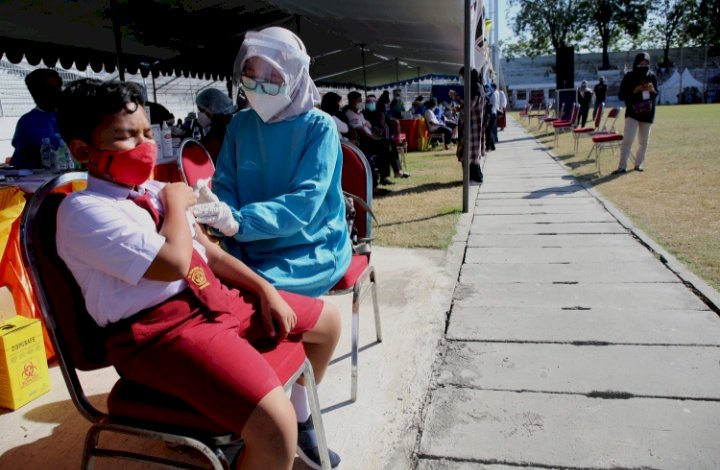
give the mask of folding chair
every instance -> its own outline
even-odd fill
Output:
[[[559,137],[560,133],[566,130],[569,130],[575,127],[575,121],[579,112],[580,106],[578,103],[574,103],[570,119],[568,121],[560,120],[555,121],[552,123],[554,130],[554,142],[556,147],[558,145]]]
[[[357,401],[359,317],[361,303],[370,290],[372,298],[377,342],[382,342],[382,335],[378,302],[377,297],[375,272],[374,268],[370,263],[370,252],[362,254],[353,253],[350,266],[343,277],[326,295],[332,295],[353,294],[352,303],[351,371],[351,401]],[[369,164],[361,150],[352,144],[342,143],[343,159],[342,182],[343,190],[352,194],[365,201],[366,205],[372,208],[372,178]],[[372,234],[371,214],[359,205],[356,209],[356,217],[355,221],[359,238],[371,240]]]
[[[130,450],[115,449],[99,445],[100,435],[104,431],[161,441],[174,446],[188,446],[200,452],[215,470],[228,470],[229,464],[220,447],[237,441],[238,437],[201,414],[179,399],[120,378],[114,385],[107,398],[107,413],[95,407],[86,396],[78,371],[94,371],[110,366],[105,357],[105,330],[97,325],[87,312],[82,294],[72,274],[57,253],[55,242],[57,210],[65,195],[84,186],[88,175],[83,172],[73,172],[60,175],[43,186],[35,193],[27,205],[21,228],[22,256],[29,269],[31,282],[69,393],[76,408],[91,424],[86,434],[81,469],[92,469],[96,457],[130,459],[177,468],[195,469],[206,468],[177,460]],[[262,351],[265,358],[275,371],[287,390],[302,374],[304,378],[324,469],[330,469],[329,459],[312,367],[306,357],[301,343],[284,342],[272,350]]]
[[[604,110],[604,104],[602,101],[598,106],[594,120],[594,124],[593,127],[585,126],[587,127],[578,127],[573,129],[574,145],[574,154],[578,152],[579,140],[584,136],[591,137],[595,134],[600,133],[600,125],[602,118],[602,114]]]
[[[211,179],[214,173],[215,169],[211,156],[200,142],[191,138],[185,138],[179,146],[177,162],[179,172],[185,182],[190,186],[195,187],[198,179]],[[211,185],[209,181],[208,186]]]
[[[616,132],[615,127],[617,119],[621,112],[622,108],[615,107],[609,112],[602,130],[592,135],[593,146],[588,154],[586,160],[589,160],[594,152],[595,154],[596,166],[598,175],[601,175],[600,154],[603,150],[609,149],[613,152],[622,145],[623,135]],[[607,130],[606,126],[609,119],[613,119],[611,127]]]
[[[543,119],[538,127],[539,128],[544,122],[545,126],[545,132],[549,131],[549,126],[553,123],[561,119],[560,117],[564,114],[564,112],[565,102],[561,103],[561,104],[559,113],[557,115],[549,116]]]
[[[521,120],[527,120],[529,124],[531,109],[532,111],[532,106],[529,102],[525,105],[524,109],[519,112],[519,115]]]

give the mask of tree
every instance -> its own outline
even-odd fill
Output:
[[[572,55],[573,47],[583,38],[585,28],[580,19],[578,5],[582,0],[510,0],[510,4],[519,7],[518,11],[513,20],[513,29],[521,38],[520,44],[525,47],[528,56],[555,51],[555,71],[563,70],[562,58],[565,54],[559,52],[568,52]],[[556,84],[557,88],[573,87],[572,80],[564,74],[556,73]]]
[[[662,39],[663,49],[663,61],[659,64],[669,68],[669,50],[677,41],[677,37],[684,19],[688,18],[692,0],[662,0],[654,9],[654,15],[651,21],[651,31]]]
[[[526,54],[532,56],[556,51],[561,48],[575,45],[584,35],[584,26],[579,15],[579,0],[510,0],[510,5],[518,6],[517,14],[513,19],[513,31],[524,39],[521,42]]]
[[[716,48],[720,47],[720,0],[688,0],[688,20],[682,32],[683,35],[688,44],[695,45],[706,45],[712,48]]]
[[[646,20],[650,4],[650,0],[583,0],[582,8],[591,18],[593,26],[599,36],[602,47],[602,71],[610,68],[608,49],[609,45],[618,39],[623,32],[635,38],[640,32]]]

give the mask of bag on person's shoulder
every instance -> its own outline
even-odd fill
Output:
[[[356,203],[370,215],[377,225],[379,223],[373,211],[366,203],[363,199],[349,192],[343,191],[345,204],[346,218],[347,225],[353,251],[354,254],[369,254],[371,251],[371,243],[374,238],[359,237],[357,228],[355,224],[355,220],[357,212],[355,208]]]
[[[645,115],[651,113],[652,109],[652,100],[643,100],[632,104],[633,112],[637,115]]]

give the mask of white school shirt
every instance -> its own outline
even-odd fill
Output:
[[[71,271],[82,291],[88,312],[101,327],[128,317],[144,309],[157,305],[185,289],[187,285],[184,279],[171,282],[150,280],[142,278],[165,242],[165,237],[159,234],[149,213],[128,198],[133,190],[89,175],[87,190],[70,194],[63,200],[58,210],[56,242],[59,255]],[[148,191],[153,204],[162,215],[163,209],[158,195],[165,183],[149,181],[138,187],[138,192]],[[188,214],[195,249],[205,258],[205,248],[195,240],[193,215]]]
[[[426,109],[424,116],[425,120],[430,132],[435,132],[439,127],[443,125],[437,118],[435,114],[432,109]]]
[[[371,126],[369,122],[365,119],[363,114],[361,112],[357,112],[351,109],[347,109],[346,114],[350,127],[357,130],[362,130],[367,136],[372,136],[372,132],[370,130]]]

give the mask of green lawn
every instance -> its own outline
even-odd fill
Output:
[[[448,151],[441,150],[422,152],[409,152],[407,158],[408,171],[413,175],[409,178],[397,178],[394,185],[385,186],[393,191],[385,196],[373,198],[373,209],[381,224],[374,229],[375,243],[383,246],[437,248],[444,249],[448,247],[455,232],[455,227],[462,209],[462,168],[454,155],[454,146]],[[440,145],[435,149],[443,149]]]
[[[639,227],[685,264],[692,271],[704,279],[716,289],[720,289],[720,167],[720,103],[682,106],[662,106],[657,109],[656,119],[652,128],[644,173],[632,171],[618,177],[608,176],[617,167],[619,152],[603,151],[600,157],[600,175],[594,159],[586,159],[591,146],[590,138],[582,141],[577,155],[573,155],[573,137],[569,134],[561,135],[558,147],[553,149],[553,137],[542,130],[533,132],[576,176],[590,182]],[[625,119],[621,116],[617,122],[617,130],[622,133]]]

